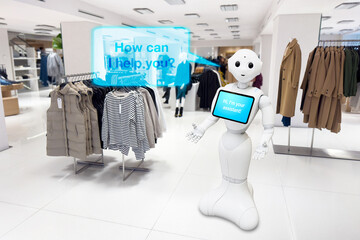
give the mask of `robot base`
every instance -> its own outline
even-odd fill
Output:
[[[253,191],[251,185],[248,185],[247,181],[240,183],[232,183],[224,179],[223,178],[222,184],[216,189],[210,192],[202,198],[199,206],[201,213],[207,216],[215,216],[223,218],[231,221],[244,230],[252,230],[256,228],[258,224],[259,220],[258,213],[253,200]]]

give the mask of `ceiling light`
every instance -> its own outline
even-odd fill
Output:
[[[231,33],[235,34],[241,32],[239,31],[231,31]]]
[[[220,36],[217,36],[213,38],[220,39],[222,38]]]
[[[134,8],[133,10],[141,14],[153,14],[154,13],[151,9],[145,8]]]
[[[51,31],[49,32],[53,31],[51,29],[41,28],[34,28],[34,31]]]
[[[236,17],[232,18],[226,18],[225,21],[228,22],[237,22],[240,20]]]
[[[232,39],[240,39],[240,37],[235,37]]]
[[[0,20],[5,20],[5,18],[0,17]]]
[[[194,35],[191,37],[196,38],[201,37],[198,35]]]
[[[165,0],[168,4],[173,5],[180,5],[185,4],[185,0]]]
[[[125,23],[121,23],[123,26],[130,27],[134,28],[135,26]]]
[[[39,34],[49,35],[51,33],[47,32],[37,31],[34,33]]]
[[[163,35],[164,38],[166,38],[170,39],[170,37],[166,35]]]
[[[49,28],[53,29],[56,28],[55,26],[43,24],[39,24],[35,25],[36,27]]]
[[[344,24],[354,22],[354,20],[342,20],[338,22],[336,23],[338,24]]]
[[[344,2],[346,3],[342,3],[336,6],[335,9],[350,9],[355,7],[359,5],[360,3],[360,2]]]
[[[206,23],[197,23],[198,26],[208,26],[208,24]]]
[[[230,30],[234,30],[239,29],[239,25],[232,25],[228,26]]]
[[[322,27],[321,30],[326,30],[333,29],[333,27]]]
[[[7,23],[0,22],[0,25],[7,25]]]
[[[214,36],[219,34],[215,33],[211,33],[210,35]]]
[[[204,38],[200,38],[197,40],[206,40]]]
[[[158,22],[162,24],[169,24],[174,23],[170,20],[159,20]]]
[[[346,32],[353,31],[353,29],[341,29],[340,32]]]
[[[234,37],[240,37],[240,35],[239,34],[235,34],[235,35],[232,36]]]
[[[97,14],[86,11],[79,9],[78,8],[78,12],[80,12],[80,13],[88,15],[94,17],[102,19],[104,19],[104,17]]]
[[[194,18],[200,18],[200,15],[196,13],[186,13],[188,14],[184,14],[184,16]]]
[[[325,21],[331,18],[331,16],[322,16],[321,20],[322,18],[322,21]]]
[[[214,29],[206,29],[203,31],[214,31]]]
[[[221,5],[220,8],[222,11],[234,11],[238,10],[238,5],[236,4],[231,4],[227,5]]]

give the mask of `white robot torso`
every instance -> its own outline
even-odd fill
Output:
[[[222,89],[227,91],[246,95],[254,97],[254,101],[253,106],[250,113],[248,121],[246,124],[236,122],[229,120],[224,120],[226,126],[228,130],[234,133],[244,133],[248,128],[251,124],[259,109],[259,103],[260,99],[263,94],[263,92],[259,89],[254,87],[250,87],[243,89],[239,88],[236,83],[232,83],[234,84],[229,84],[227,85],[223,88]]]

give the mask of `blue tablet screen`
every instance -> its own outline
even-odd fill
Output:
[[[212,114],[217,117],[218,117],[238,122],[246,124],[248,120],[254,101],[254,97],[220,90],[214,109]]]

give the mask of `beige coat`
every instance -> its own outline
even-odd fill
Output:
[[[296,100],[297,96],[299,79],[301,66],[301,52],[300,47],[296,39],[293,39],[286,48],[285,53],[283,57],[282,62],[280,69],[279,84],[278,93],[277,106],[276,113],[279,113],[284,116],[288,117],[292,117],[294,116]]]

